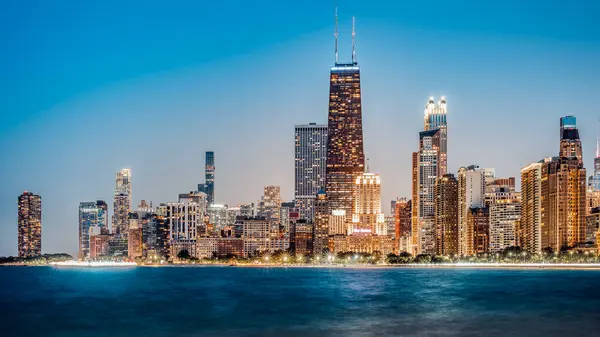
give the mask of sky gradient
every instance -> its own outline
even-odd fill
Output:
[[[43,252],[77,253],[78,202],[104,199],[111,207],[116,170],[131,167],[134,206],[142,199],[157,203],[177,200],[177,194],[192,190],[203,180],[204,150],[215,150],[215,202],[230,204],[257,202],[265,185],[280,185],[284,201],[293,199],[293,124],[327,121],[329,68],[333,62],[334,1],[226,1],[127,1],[8,1],[0,4],[0,91],[0,172],[4,178],[0,199],[0,256],[17,254],[17,196],[26,190],[42,195]],[[500,3],[465,1],[352,1],[338,0],[340,27],[340,61],[350,60],[351,17],[356,15],[357,55],[362,75],[364,144],[371,170],[381,174],[384,211],[389,213],[389,201],[398,196],[410,196],[411,154],[418,147],[418,133],[423,127],[423,108],[429,96],[446,95],[448,103],[448,155],[449,173],[469,164],[495,168],[498,176],[518,176],[521,166],[558,153],[559,116],[576,115],[583,143],[585,165],[590,175],[599,125],[600,31],[596,21],[600,5],[592,1],[504,1]]]

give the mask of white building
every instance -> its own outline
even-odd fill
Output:
[[[470,239],[468,235],[467,224],[467,216],[470,208],[475,208],[484,207],[485,201],[485,169],[480,169],[478,166],[473,165],[466,167],[461,167],[458,172],[458,198],[459,244],[459,255],[469,255]]]
[[[356,178],[354,189],[354,209],[350,226],[352,227],[352,233],[357,232],[363,233],[367,232],[378,235],[387,235],[387,229],[385,221],[385,217],[381,207],[381,182],[378,174],[370,173],[363,173]]]
[[[300,219],[306,219],[312,222],[314,218],[314,206],[316,195],[320,189],[325,187],[327,143],[328,125],[318,125],[314,122],[307,125],[296,125],[294,134],[295,142],[295,189],[294,196],[295,202],[300,214]]]

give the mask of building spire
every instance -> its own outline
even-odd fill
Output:
[[[357,64],[356,59],[355,40],[355,17],[353,17],[352,20],[352,62],[353,64]]]
[[[335,41],[335,62],[336,64],[339,63],[338,44],[338,16],[337,7],[335,7],[335,35],[334,33]]]
[[[600,158],[600,141],[597,135],[596,150],[596,157],[594,158]]]

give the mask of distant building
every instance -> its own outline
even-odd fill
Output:
[[[586,243],[592,243],[598,245],[597,234],[600,230],[600,208],[594,208],[590,214],[586,216]]]
[[[25,192],[18,197],[18,256],[22,258],[29,257],[33,257],[41,255],[42,240],[42,217],[41,196],[29,192]]]
[[[442,176],[440,173],[441,140],[442,132],[438,129],[431,130],[420,132],[420,147],[418,152],[416,165],[417,169],[417,193],[416,204],[412,205],[417,208],[417,230],[412,234],[416,235],[416,253],[431,254],[435,254],[436,248],[435,209],[435,200],[434,189],[437,178]]]
[[[89,258],[92,259],[100,259],[98,258],[109,256],[109,240],[114,236],[107,233],[101,234],[90,235],[89,253],[90,251]]]
[[[187,250],[189,256],[195,256],[197,231],[198,227],[204,224],[204,212],[203,214],[204,205],[198,203],[188,199],[182,199],[182,202],[171,202],[166,204],[165,217],[169,225],[170,240],[169,244],[171,249],[170,256],[175,259],[183,250]]]
[[[329,223],[332,212],[329,205],[327,196],[322,189],[317,195],[315,202],[314,232],[313,248],[316,255],[325,252],[328,248],[328,237],[330,229]],[[345,210],[339,210],[339,213],[334,214],[344,214],[347,220],[347,215],[345,214]],[[333,212],[338,212],[338,210],[334,210]]]
[[[521,203],[519,199],[506,199],[496,201],[489,206],[489,236],[490,244],[489,251],[492,253],[499,252],[509,247],[517,246],[517,229],[518,229],[521,216]]]
[[[354,187],[354,206],[351,227],[351,233],[370,233],[378,235],[388,235],[384,215],[381,209],[381,184],[379,175],[372,173],[363,173],[357,176]]]
[[[290,250],[292,254],[302,255],[307,254],[311,254],[313,251],[313,225],[304,221],[298,221],[293,224],[290,229]]]
[[[343,236],[337,235],[329,237],[329,248],[331,252],[335,254],[343,252],[367,253],[372,254],[378,252],[385,256],[386,255],[394,252],[394,239],[390,236],[382,236],[365,233],[359,233],[347,236]]]
[[[314,202],[318,191],[325,187],[327,148],[327,125],[318,125],[314,122],[307,125],[296,125],[294,137],[295,141],[295,190],[294,199],[301,218],[312,222],[314,218]]]
[[[126,236],[128,231],[128,215],[132,208],[132,194],[131,173],[131,169],[123,169],[116,172],[116,178],[113,203],[113,210],[112,227],[114,233]]]
[[[333,210],[329,216],[328,226],[329,230],[328,235],[350,235],[348,225],[346,222],[346,216],[344,210]]]
[[[278,186],[269,185],[264,187],[264,194],[259,203],[258,216],[263,217],[272,222],[279,223],[280,219],[279,220],[280,214],[281,202],[280,187]]]
[[[144,217],[147,217],[147,221],[142,221],[142,255],[144,258],[156,260],[168,260],[170,256],[170,249],[169,224],[164,215],[161,215],[154,212],[144,214]]]
[[[520,225],[518,241],[518,245],[530,253],[539,253],[542,249],[541,233],[542,227],[542,168],[545,162],[542,161],[525,166],[521,170],[521,196],[522,204]]]
[[[395,210],[394,214],[395,222],[395,235],[397,250],[398,252],[407,251],[411,248],[405,246],[411,241],[411,235],[412,205],[412,201],[405,198],[398,198],[395,203]],[[400,247],[402,242],[405,242],[404,247]]]
[[[78,256],[79,260],[90,258],[90,238],[92,235],[101,234],[104,230],[107,234],[108,230],[108,206],[105,201],[100,200],[95,202],[81,202],[79,206],[79,233]]]
[[[241,225],[243,229],[244,247],[244,253],[248,256],[258,256],[265,252],[269,252],[271,248],[270,237],[271,223],[267,220],[263,218],[238,218],[237,223]]]
[[[253,217],[255,216],[254,209],[254,203],[250,203],[252,204],[243,204],[239,206],[240,210],[240,216],[247,217]]]

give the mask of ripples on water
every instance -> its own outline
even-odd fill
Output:
[[[59,269],[48,267],[0,267],[0,324],[8,336],[303,336],[600,336],[600,271],[591,271],[404,269],[342,269],[194,267],[101,269]]]

